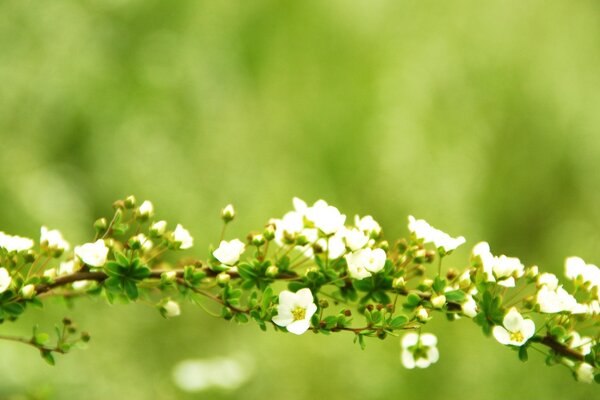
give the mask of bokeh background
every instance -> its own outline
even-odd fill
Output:
[[[90,240],[92,220],[111,213],[111,201],[131,193],[153,200],[160,216],[188,227],[197,240],[191,255],[204,256],[209,243],[219,239],[219,208],[232,201],[240,214],[229,234],[240,236],[290,209],[293,195],[312,201],[322,197],[348,214],[373,214],[389,237],[405,234],[408,213],[425,219],[454,235],[465,234],[470,244],[487,239],[495,252],[519,256],[525,262],[559,274],[566,256],[578,254],[590,262],[600,263],[600,73],[600,7],[596,1],[551,2],[543,1],[333,1],[61,0],[7,0],[0,2],[0,230],[36,238],[41,224],[61,229],[72,243]],[[595,386],[578,384],[560,367],[548,368],[535,353],[526,365],[467,320],[450,323],[438,318],[429,328],[440,336],[441,361],[423,372],[402,369],[397,339],[369,342],[365,352],[352,343],[352,337],[262,333],[254,324],[239,326],[216,319],[188,304],[180,318],[164,321],[153,308],[141,306],[109,306],[99,301],[82,301],[72,310],[53,302],[15,324],[0,325],[0,332],[26,334],[35,320],[47,329],[67,314],[94,335],[89,348],[60,358],[56,367],[47,367],[32,348],[0,342],[0,399],[252,399],[276,396],[283,399],[424,398],[504,399],[509,398],[590,399],[599,394]],[[186,393],[174,382],[173,371],[183,359],[236,359],[248,374],[237,388],[214,388]],[[469,251],[466,246],[451,261],[459,267]]]

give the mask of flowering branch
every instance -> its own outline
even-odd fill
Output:
[[[45,297],[101,296],[108,301],[151,301],[166,319],[180,315],[179,301],[190,301],[209,311],[206,302],[219,306],[221,318],[242,323],[254,320],[263,331],[269,326],[276,330],[300,335],[309,330],[326,335],[343,331],[352,333],[356,342],[364,349],[368,337],[384,338],[401,335],[401,361],[408,368],[424,368],[438,361],[437,337],[422,330],[435,314],[443,314],[450,320],[469,318],[482,328],[484,334],[517,352],[519,359],[527,361],[529,349],[544,347],[547,365],[562,364],[571,369],[576,379],[585,382],[600,381],[600,269],[575,257],[568,258],[565,269],[569,290],[552,274],[539,272],[536,266],[527,268],[516,258],[493,254],[485,241],[475,245],[465,269],[444,268],[444,258],[467,241],[462,237],[454,238],[421,220],[409,217],[409,236],[390,243],[385,240],[381,226],[370,216],[356,217],[353,225],[347,225],[346,216],[321,200],[311,206],[294,198],[294,209],[278,219],[271,219],[260,232],[251,232],[245,241],[237,239],[226,241],[226,226],[235,219],[235,209],[229,205],[220,213],[224,223],[218,248],[209,248],[208,257],[203,261],[184,258],[175,263],[169,262],[172,253],[192,248],[194,238],[179,224],[172,230],[167,229],[168,222],[154,219],[154,207],[148,200],[138,205],[132,196],[114,203],[115,212],[109,223],[104,217],[96,221],[94,241],[74,247],[73,253],[59,231],[42,228],[38,247],[31,239],[0,233],[0,322],[17,320],[30,306],[41,306]],[[0,339],[15,341],[36,347],[47,362],[54,363],[53,354],[65,354],[76,344],[89,341],[88,333],[72,339],[77,330],[68,319],[61,330],[57,328],[56,345],[48,345],[48,335],[35,332],[31,339],[0,335]]]

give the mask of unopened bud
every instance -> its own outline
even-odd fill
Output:
[[[443,295],[432,296],[431,301],[432,305],[436,308],[441,308],[445,305],[446,301],[446,297]]]
[[[150,235],[154,237],[158,237],[162,236],[165,232],[166,230],[167,222],[163,220],[161,220],[154,223],[150,226],[149,231]]]
[[[275,237],[275,227],[272,225],[270,224],[266,226],[263,234],[266,240],[269,241],[273,240]]]
[[[146,199],[139,207],[136,212],[136,218],[142,221],[144,221],[148,219],[154,215],[154,207],[152,203]]]
[[[323,299],[319,301],[319,304],[320,308],[324,308],[322,309],[329,307],[329,304],[327,300]]]
[[[32,298],[35,294],[35,287],[33,284],[29,284],[24,286],[23,286],[20,291],[23,298],[28,299]]]
[[[222,272],[217,275],[217,282],[220,286],[224,286],[227,285],[230,281],[231,280],[231,276],[227,273],[226,272]]]
[[[401,289],[405,287],[406,283],[404,277],[398,277],[393,280],[392,285],[394,289]]]
[[[131,195],[124,200],[124,204],[125,208],[130,209],[134,208],[136,204],[136,200],[135,196]]]
[[[106,231],[107,227],[108,227],[108,223],[106,218],[100,218],[96,220],[94,224],[94,227],[97,232],[102,232]]]
[[[271,265],[266,269],[265,273],[267,277],[274,278],[278,275],[279,271],[278,267],[273,265]]]
[[[252,238],[252,245],[256,246],[260,246],[264,244],[265,242],[264,236],[261,234],[254,234]]]
[[[419,306],[416,311],[416,318],[421,322],[425,322],[429,320],[429,314],[427,310],[421,306]]]
[[[235,217],[235,210],[233,206],[234,205],[229,204],[222,210],[221,215],[221,217],[224,222],[227,223],[231,222]]]

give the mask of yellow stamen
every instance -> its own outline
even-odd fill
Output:
[[[293,310],[292,311],[292,315],[294,319],[294,321],[303,320],[305,319],[306,313],[306,309],[305,309],[301,307],[297,307]]]

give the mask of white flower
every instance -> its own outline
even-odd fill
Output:
[[[319,200],[311,207],[306,209],[305,214],[306,218],[314,224],[316,228],[320,229],[325,235],[330,235],[335,233],[344,227],[346,216],[340,213],[336,207],[328,205],[325,201]]]
[[[441,308],[445,305],[446,301],[446,297],[443,295],[438,295],[431,297],[431,300],[430,300],[434,308]]]
[[[590,337],[581,337],[578,332],[574,331],[570,333],[569,347],[572,349],[580,353],[585,356],[591,352],[592,345],[593,339]]]
[[[578,257],[570,257],[566,259],[565,266],[565,274],[569,279],[574,280],[581,279],[585,283],[589,283],[591,288],[596,287],[600,287],[600,269],[596,266],[592,264],[586,264],[584,260]]]
[[[402,349],[401,354],[401,359],[404,366],[409,369],[418,368],[426,368],[432,364],[437,362],[439,358],[439,352],[436,346],[437,344],[437,340],[436,336],[430,333],[418,334],[419,333],[409,332],[403,338],[401,344]]]
[[[48,269],[43,272],[43,276],[48,278],[53,279],[57,276],[57,272],[56,268],[51,268],[49,269]]]
[[[0,248],[4,248],[9,252],[20,252],[28,250],[32,248],[35,242],[31,239],[18,236],[14,236],[8,235],[3,232],[0,232]]]
[[[575,314],[586,313],[588,308],[583,305],[578,304],[577,300],[571,295],[561,286],[558,287],[554,290],[544,284],[538,291],[536,297],[536,302],[539,306],[542,313],[557,313],[565,311]]]
[[[425,243],[433,243],[437,249],[442,251],[445,253],[450,253],[458,247],[466,242],[466,239],[462,236],[455,238],[452,237],[446,233],[433,227],[423,219],[416,220],[413,216],[409,216],[409,222],[408,227],[409,231],[413,233],[417,239],[421,240]]]
[[[179,304],[177,302],[170,300],[167,301],[167,302],[162,305],[161,310],[164,317],[170,318],[174,317],[179,316],[181,312]]]
[[[60,231],[56,230],[48,230],[46,226],[42,226],[41,231],[40,244],[42,248],[49,252],[59,255],[66,251],[70,249],[69,243],[65,241]]]
[[[538,276],[537,283],[540,286],[546,285],[548,288],[552,290],[556,290],[558,287],[559,282],[557,276],[551,273],[543,273]]]
[[[238,239],[235,239],[230,241],[222,241],[217,249],[213,252],[213,256],[219,261],[223,264],[230,266],[235,265],[239,260],[240,256],[244,253],[245,249],[245,244]]]
[[[93,243],[87,243],[81,246],[76,246],[74,251],[76,256],[78,257],[86,264],[93,267],[102,267],[106,262],[109,249],[106,247],[105,242],[101,239],[100,239]]]
[[[0,293],[2,293],[6,291],[9,287],[12,281],[12,279],[9,274],[6,268],[0,268]]]
[[[497,341],[505,345],[523,346],[535,333],[535,325],[533,321],[529,319],[524,319],[520,313],[513,307],[508,311],[503,320],[503,326],[495,326],[493,329],[493,334]]]
[[[481,266],[488,282],[495,282],[499,285],[507,287],[515,287],[515,279],[524,275],[524,266],[518,258],[504,256],[506,255],[494,256],[491,252],[488,242],[479,242],[473,249],[471,255],[472,260],[476,265]]]
[[[165,271],[167,272],[163,272],[162,275],[166,281],[167,281],[171,282],[175,280],[177,276],[177,271]]]
[[[467,317],[474,318],[477,314],[478,313],[477,308],[477,304],[473,297],[471,295],[467,295],[466,298],[467,298],[466,302],[465,302],[461,305],[463,314],[467,316]]]
[[[303,288],[295,293],[285,290],[279,294],[279,304],[277,308],[278,314],[273,317],[272,321],[279,326],[284,327],[290,332],[299,335],[307,331],[310,326],[310,320],[318,308],[314,303],[311,291],[307,288]]]
[[[153,248],[153,243],[147,236],[142,233],[141,233],[131,238],[135,241],[140,243],[141,249],[145,252],[147,252]]]
[[[381,232],[381,227],[378,222],[375,221],[372,216],[368,215],[361,218],[357,215],[355,217],[355,226],[360,230],[367,233],[368,235],[379,236]]]
[[[193,245],[193,238],[190,234],[188,230],[187,230],[179,223],[173,233],[173,239],[178,245],[178,249],[190,249]]]
[[[372,273],[376,273],[380,271],[384,268],[386,260],[386,255],[385,250],[366,248],[346,255],[345,258],[347,263],[350,276],[355,279],[363,279],[372,275]]]
[[[163,220],[159,220],[161,221],[154,222],[151,226],[149,230],[152,235],[157,236],[161,236],[165,233],[167,224],[167,222]]]
[[[61,262],[58,270],[58,274],[59,276],[71,274],[75,272],[77,265],[77,264],[74,259],[69,261]]]
[[[356,251],[366,246],[369,241],[369,237],[362,231],[358,229],[348,229],[350,230],[345,230],[344,235],[344,239],[347,246],[349,248],[353,251]]]
[[[154,213],[154,207],[152,203],[146,199],[139,207],[137,211],[138,216],[141,218],[146,219],[152,217]]]
[[[594,367],[591,365],[587,363],[581,363],[577,368],[575,371],[576,377],[578,381],[585,383],[593,383],[594,379]]]
[[[32,298],[35,294],[35,287],[33,284],[30,284],[23,286],[20,291],[21,294],[23,298],[27,299]]]

